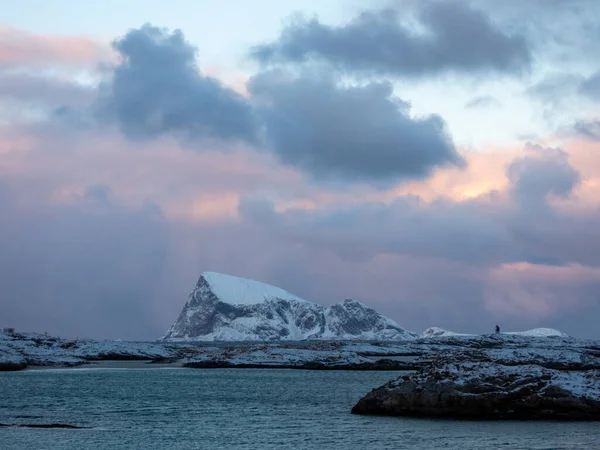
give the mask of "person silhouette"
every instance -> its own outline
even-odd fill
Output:
[[[496,325],[495,328],[495,333],[498,334],[500,333],[500,329],[499,325]]]

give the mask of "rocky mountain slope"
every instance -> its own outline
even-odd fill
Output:
[[[383,316],[360,302],[350,299],[329,308],[304,300],[282,289],[255,281],[213,272],[205,272],[200,277],[197,284],[178,318],[162,339],[169,341],[229,341],[310,340],[330,339],[351,340],[378,340],[389,341],[415,339],[417,335],[404,329],[394,321]]]

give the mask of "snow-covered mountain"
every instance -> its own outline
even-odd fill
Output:
[[[570,337],[566,334],[557,330],[549,328],[537,328],[518,332],[501,332],[501,335],[512,335],[530,337],[559,337],[566,338]],[[479,336],[474,334],[467,334],[457,333],[437,327],[430,327],[422,333],[422,337],[426,338],[445,337],[474,337]]]
[[[212,272],[205,272],[200,277],[180,315],[162,339],[170,341],[251,341],[323,339],[358,340],[401,340],[414,339],[419,336],[404,329],[392,320],[385,317],[363,304],[349,298],[329,308],[302,299],[280,288],[256,281]]]

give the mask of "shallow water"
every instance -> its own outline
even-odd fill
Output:
[[[65,423],[93,428],[80,430],[13,428],[0,428],[0,448],[5,450],[18,449],[268,449],[491,449],[600,449],[600,423],[473,422],[356,416],[350,414],[350,409],[359,398],[373,388],[398,375],[391,372],[374,372],[231,369],[200,370],[196,369],[153,368],[149,369],[69,369],[0,373],[0,423]]]

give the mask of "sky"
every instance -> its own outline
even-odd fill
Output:
[[[327,307],[351,296],[416,332],[435,325],[458,332],[487,333],[498,323],[506,331],[550,326],[577,337],[600,339],[600,21],[600,3],[593,0],[474,0],[278,1],[204,0],[79,2],[74,0],[20,1],[4,7],[0,28],[0,325],[73,337],[144,340],[159,339],[176,318],[202,271],[222,272],[270,283]]]

